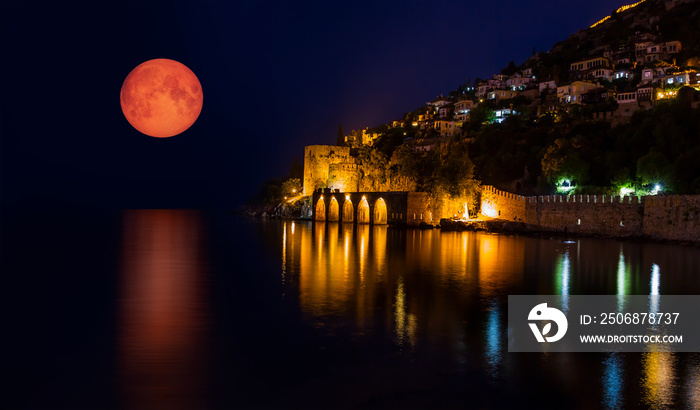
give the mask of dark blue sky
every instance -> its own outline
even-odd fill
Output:
[[[519,64],[532,54],[532,47],[543,51],[628,2],[617,0],[541,0],[537,1],[364,1],[104,2],[3,2],[0,6],[0,72],[2,79],[0,122],[0,196],[3,206],[34,204],[103,207],[234,207],[253,195],[261,181],[286,174],[295,156],[302,158],[304,145],[334,143],[339,123],[347,131],[388,122],[471,79],[491,76],[513,60]],[[203,84],[204,108],[193,128],[170,139],[152,139],[134,130],[123,117],[118,96],[124,78],[136,65],[153,58],[174,58],[191,68]]]

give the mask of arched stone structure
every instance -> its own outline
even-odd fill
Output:
[[[329,222],[338,222],[340,217],[339,212],[339,206],[338,202],[335,197],[336,196],[332,196],[330,201],[328,219]]]
[[[366,224],[370,223],[370,209],[366,197],[363,196],[362,199],[358,205],[357,216],[357,223],[366,223]]]
[[[347,197],[343,205],[342,221],[345,222],[353,222],[354,220],[354,207],[351,200]]]
[[[312,196],[313,219],[317,221],[342,222],[383,225],[392,224],[418,225],[422,221],[432,222],[431,203],[427,193],[415,192],[334,192],[330,189],[316,190]]]
[[[318,221],[325,221],[326,219],[326,208],[325,203],[323,197],[320,197],[316,205],[315,210],[315,220]]]
[[[374,215],[373,222],[375,225],[380,224],[387,224],[387,208],[386,203],[383,198],[380,197],[375,203],[374,210]]]

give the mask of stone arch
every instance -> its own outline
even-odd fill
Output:
[[[329,211],[328,220],[331,222],[335,222],[339,221],[339,206],[338,202],[335,197],[331,197],[330,203],[329,206]]]
[[[387,224],[387,207],[385,202],[383,198],[379,198],[375,203],[374,210],[374,225],[381,224]]]
[[[354,207],[351,200],[350,201],[349,196],[344,203],[343,207],[343,211],[342,218],[343,222],[353,222],[354,220]]]
[[[370,213],[369,204],[364,196],[358,205],[357,218],[357,222],[361,224],[366,224],[370,223]]]
[[[316,221],[325,221],[325,210],[326,208],[325,203],[323,197],[321,197],[318,201],[316,205],[315,212],[316,213],[315,218]]]

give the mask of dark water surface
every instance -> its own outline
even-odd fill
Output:
[[[178,210],[135,210],[119,212],[47,213],[2,212],[0,358],[2,362],[0,402],[2,408],[71,409],[130,408],[138,409],[323,408],[700,408],[700,353],[507,353],[507,296],[515,294],[700,294],[700,251],[697,247],[589,238],[564,240],[472,233],[408,230],[379,227],[243,219],[219,213]]]

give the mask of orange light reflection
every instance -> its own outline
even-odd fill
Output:
[[[145,409],[202,408],[201,398],[204,351],[203,340],[204,327],[202,318],[205,307],[202,291],[203,272],[200,239],[200,221],[196,212],[175,210],[135,210],[124,213],[123,265],[119,312],[120,384],[125,394],[125,408]]]

